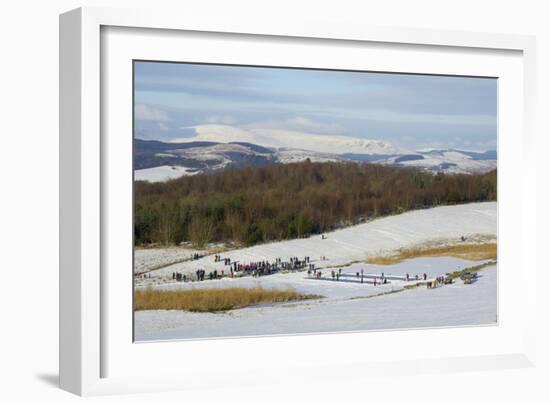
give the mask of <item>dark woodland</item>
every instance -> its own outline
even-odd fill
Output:
[[[210,242],[232,242],[247,246],[269,241],[306,237],[345,226],[357,224],[377,217],[401,213],[409,210],[451,204],[497,200],[497,170],[479,175],[460,175],[434,174],[411,169],[397,168],[371,164],[345,163],[315,163],[307,161],[299,163],[239,168],[185,177],[163,183],[135,182],[134,231],[136,245],[162,244],[167,245],[188,241],[200,247]]]

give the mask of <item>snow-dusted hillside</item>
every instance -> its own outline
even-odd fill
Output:
[[[162,182],[177,178],[184,176],[193,175],[197,173],[197,171],[190,168],[185,167],[181,166],[169,166],[165,165],[146,169],[136,170],[134,171],[135,180],[153,182]]]
[[[291,149],[282,149],[276,152],[278,162],[283,163],[292,163],[301,162],[309,159],[312,162],[339,162],[346,161],[346,159],[338,155],[329,153],[313,152],[305,150]]]
[[[217,143],[201,141],[196,141],[184,143],[168,143],[156,142],[152,143],[137,139],[137,144],[139,148],[139,153],[136,157],[140,165],[160,164],[157,166],[136,170],[136,180],[145,180],[151,182],[165,181],[187,175],[218,170],[231,167],[256,166],[263,166],[275,163],[292,163],[304,161],[308,159],[313,162],[342,161],[347,159],[335,154],[307,150],[282,148],[277,150],[246,142],[232,143]]]
[[[392,154],[398,151],[394,146],[384,141],[337,135],[324,135],[305,133],[294,131],[274,129],[243,129],[231,126],[221,125],[201,125],[192,127],[196,133],[194,137],[174,139],[174,142],[200,141],[223,142],[244,142],[261,145],[265,147],[296,149],[335,154],[353,153],[372,154]]]
[[[397,155],[378,161],[378,163],[395,166],[412,167],[418,168],[433,172],[439,172],[459,174],[485,173],[497,168],[497,163],[496,156],[491,153],[481,153],[457,150],[423,150],[403,155]]]
[[[220,143],[205,147],[195,147],[178,150],[180,149],[173,150],[173,154],[183,158],[206,162],[211,161],[210,169],[221,169],[227,167],[235,161],[235,156],[237,155],[241,158],[253,157],[264,158],[267,160],[273,160],[273,154],[267,150],[263,151],[259,151],[251,148],[251,147],[240,144],[232,143],[230,144]]]
[[[197,134],[193,137],[178,139],[171,142],[150,141],[138,139],[134,141],[135,155],[136,179],[154,182],[167,180],[194,173],[200,173],[229,168],[248,166],[262,166],[275,163],[293,163],[308,160],[315,162],[338,162],[374,163],[398,167],[412,167],[435,173],[439,172],[456,174],[460,173],[465,174],[483,173],[496,169],[497,165],[496,152],[488,151],[483,153],[457,150],[422,150],[410,153],[400,153],[391,145],[383,141],[340,136],[315,135],[288,131],[263,129],[245,130],[231,126],[215,125],[203,125],[194,127]]]

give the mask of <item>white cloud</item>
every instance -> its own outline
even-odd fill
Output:
[[[287,119],[287,123],[290,125],[295,125],[301,128],[305,129],[309,129],[313,131],[320,132],[327,132],[327,133],[331,132],[333,133],[340,132],[344,129],[340,125],[333,123],[327,123],[317,122],[305,117],[299,116]]]
[[[162,131],[167,131],[171,129],[164,123],[165,122],[160,121],[158,122],[157,123],[158,129]]]
[[[212,124],[216,124],[214,123],[229,125],[237,123],[237,119],[229,115],[210,115],[205,118],[205,122]]]
[[[253,123],[245,127],[255,129],[275,129],[288,130],[303,131],[311,133],[332,134],[338,134],[344,131],[343,127],[334,123],[326,123],[312,120],[312,119],[302,116],[296,116],[279,120],[272,120]]]
[[[153,108],[147,105],[143,104],[136,104],[134,109],[135,119],[138,120],[150,121],[161,122],[167,122],[171,120],[169,116],[166,112],[159,109]]]

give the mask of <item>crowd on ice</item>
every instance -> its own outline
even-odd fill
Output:
[[[205,269],[199,269],[193,274],[188,274],[174,271],[171,275],[172,280],[178,282],[199,281],[220,279],[226,277],[231,277],[229,278],[248,276],[258,277],[272,274],[283,271],[294,271],[307,269],[310,272],[316,269],[309,256],[301,258],[295,257],[291,257],[288,261],[284,261],[279,257],[272,261],[265,260],[246,263],[234,261],[230,258],[215,255],[213,260],[217,263],[224,264],[220,268],[212,270],[207,273]],[[145,279],[150,278],[151,274],[144,274],[140,276]],[[200,258],[194,258],[193,260]]]
[[[264,260],[246,263],[234,261],[230,258],[215,254],[214,258],[215,262],[220,264],[219,269],[215,269],[208,272],[202,268],[197,269],[194,273],[182,273],[177,271],[171,272],[171,280],[177,282],[190,282],[249,276],[260,277],[283,271],[307,271],[308,278],[314,279],[366,283],[376,285],[388,284],[391,280],[408,281],[425,281],[427,288],[436,288],[444,284],[452,283],[452,279],[445,276],[429,279],[427,273],[411,275],[407,274],[400,276],[386,276],[383,272],[379,274],[367,274],[363,268],[353,273],[347,272],[343,273],[341,268],[330,270],[330,277],[314,265],[308,255],[302,258],[292,257],[287,261],[283,261],[279,256],[273,261]],[[139,276],[144,279],[151,279],[151,274],[147,273]],[[193,256],[193,260],[198,260],[203,256]],[[325,260],[326,256],[321,256],[319,260]]]

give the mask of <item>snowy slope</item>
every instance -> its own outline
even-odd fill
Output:
[[[313,152],[305,150],[291,149],[282,149],[276,152],[277,162],[284,163],[295,163],[304,161],[309,159],[312,162],[340,162],[347,160],[335,154],[318,152]]]
[[[193,175],[197,173],[197,171],[190,168],[185,167],[181,166],[165,166],[160,166],[151,168],[136,170],[134,171],[135,179],[136,180],[154,182],[163,182],[172,179],[178,178],[184,176]]]
[[[291,257],[299,257],[310,256],[311,262],[320,267],[329,267],[364,260],[369,256],[377,255],[401,248],[439,240],[458,240],[462,236],[471,237],[481,235],[495,238],[497,228],[497,204],[492,202],[450,206],[446,206],[408,212],[398,215],[377,219],[370,222],[349,227],[326,234],[326,239],[322,239],[319,235],[304,239],[299,239],[263,244],[223,253],[223,257],[227,257],[234,261],[246,263],[264,260],[273,261],[278,257],[286,261]],[[193,273],[199,268],[210,270],[224,270],[223,264],[214,261],[214,256],[207,256],[199,260],[176,264],[154,272],[156,277],[169,278],[172,272]],[[320,256],[325,256],[327,260],[320,260]]]
[[[415,167],[434,172],[439,172],[459,174],[483,173],[493,170],[497,168],[497,162],[496,158],[483,157],[483,158],[477,156],[485,154],[456,150],[423,150],[403,155],[395,155],[377,162],[387,165],[409,167]]]
[[[211,125],[201,125],[192,127],[196,133],[194,137],[173,139],[173,142],[205,141],[220,142],[245,142],[261,145],[265,147],[299,149],[334,154],[352,153],[375,154],[391,154],[397,152],[396,148],[390,144],[381,140],[375,140],[337,135],[324,135],[305,133],[295,131],[271,129],[251,129],[247,130],[231,126]]]
[[[272,150],[249,143],[209,143],[201,142],[177,143],[149,142],[137,139],[136,143],[139,150],[135,158],[135,167],[143,167],[136,170],[136,180],[146,180],[150,182],[164,181],[188,175],[223,169],[228,167],[255,166],[267,165],[277,161],[277,156]]]
[[[214,161],[214,165],[210,165],[210,169],[222,169],[234,163],[236,154],[241,158],[251,157],[264,158],[267,160],[273,160],[273,153],[269,152],[262,152],[255,150],[248,146],[233,143],[231,144],[220,143],[205,147],[196,147],[179,150],[174,150],[173,153],[183,158],[192,159],[198,161]]]
[[[192,248],[170,247],[163,248],[135,248],[134,253],[134,273],[138,274],[153,270],[171,263],[189,259],[196,253],[204,253],[204,250],[201,250]]]

